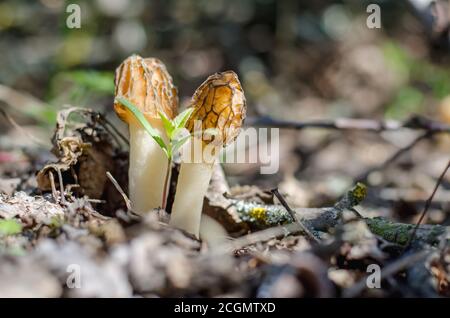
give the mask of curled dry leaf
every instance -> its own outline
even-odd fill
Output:
[[[53,143],[53,147],[52,151],[57,158],[57,161],[45,165],[37,174],[36,178],[40,191],[60,190],[59,173],[62,177],[64,190],[74,189],[79,195],[86,195],[93,199],[100,199],[107,189],[107,181],[106,172],[119,170],[114,167],[119,164],[120,160],[114,160],[115,155],[118,151],[114,145],[111,137],[102,127],[97,121],[96,113],[88,109],[78,108],[74,107],[58,112],[56,129],[52,139]],[[82,116],[86,121],[85,123],[77,123],[74,128],[69,128],[69,117],[71,113],[76,113]],[[55,189],[52,189],[53,182]]]
[[[79,158],[83,155],[83,151],[89,147],[89,144],[83,142],[80,137],[64,137],[60,140],[54,139],[56,142],[52,151],[58,158],[58,162],[46,164],[38,173],[36,178],[38,185],[41,190],[46,191],[52,190],[51,185],[51,181],[49,175],[50,170],[56,178],[58,172],[59,171],[63,172],[69,170],[71,166],[77,165]],[[55,178],[54,182],[58,182]]]

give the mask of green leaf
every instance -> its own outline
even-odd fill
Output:
[[[22,232],[22,226],[16,220],[12,219],[6,219],[4,220],[0,220],[0,236],[6,236],[18,234]]]
[[[178,128],[176,129],[175,129],[172,135],[173,135],[171,140],[172,150],[174,154],[187,140],[188,140],[192,137],[193,137],[190,133],[186,128]]]
[[[192,114],[194,110],[194,108],[192,107],[183,111],[183,112],[176,116],[177,117],[173,120],[175,128],[185,128],[183,127],[187,124],[186,123]]]
[[[169,139],[172,139],[172,135],[174,130],[175,130],[175,126],[173,122],[165,116],[165,114],[161,112],[159,112],[159,115],[163,123],[164,128]]]
[[[147,132],[155,141],[161,148],[170,159],[170,157],[168,152],[168,148],[165,143],[161,136],[159,134],[157,130],[153,128],[136,106],[125,98],[123,97],[119,97],[115,99],[124,106],[129,110],[130,110],[135,117],[142,125]]]

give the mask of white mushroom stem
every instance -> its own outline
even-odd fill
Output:
[[[229,238],[228,234],[224,227],[217,221],[213,218],[205,214],[201,215],[200,233],[200,237],[203,241],[207,242],[209,246],[213,247],[222,245],[222,244],[226,243]]]
[[[201,218],[203,203],[214,168],[214,164],[208,163],[182,163],[181,166],[177,184],[176,192],[170,220],[170,225],[174,226],[194,235],[198,238],[199,236]]]
[[[164,206],[164,186],[169,163],[166,155],[160,147],[140,124],[134,123],[130,123],[129,128],[130,136],[129,181],[129,195],[131,202],[133,211],[142,214],[146,213],[155,208]],[[159,120],[150,121],[150,124],[157,129],[164,139],[164,134],[162,124]]]

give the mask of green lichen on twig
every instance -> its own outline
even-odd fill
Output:
[[[235,206],[241,220],[247,223],[253,227],[260,229],[278,225],[281,225],[293,222],[294,221],[291,216],[282,205],[265,205],[253,202],[247,202],[239,200],[233,200],[234,206]]]
[[[367,187],[362,183],[359,182],[351,189],[334,205],[334,209],[338,211],[342,212],[347,209],[351,209],[362,202],[366,196],[367,194]]]
[[[401,245],[406,245],[410,238],[412,232],[415,226],[414,224],[396,223],[381,217],[377,217],[373,218],[366,218],[364,219],[371,232],[381,237],[387,241]],[[439,225],[427,225],[425,224],[418,227],[414,240],[423,242],[429,244],[434,245],[438,243],[443,234],[447,231],[447,227]]]
[[[342,222],[342,213],[346,210],[354,211],[354,207],[362,202],[367,193],[367,189],[365,185],[361,183],[357,183],[354,187],[347,192],[333,207],[315,208],[301,208],[295,209],[298,216],[309,230],[315,233],[320,232],[325,232]],[[264,205],[256,203],[234,200],[233,203],[241,219],[253,228],[262,229],[269,227],[286,224],[293,222],[292,218],[282,205]],[[371,232],[389,242],[401,245],[407,244],[415,225],[413,224],[397,223],[381,217],[363,218]],[[442,236],[450,228],[439,225],[420,225],[415,235],[414,242],[422,242],[428,244],[434,245],[438,243]]]
[[[261,229],[273,226],[281,225],[290,223],[294,221],[288,211],[281,205],[266,205],[258,203],[238,200],[233,200],[233,204],[237,211],[241,220],[252,226],[250,227]],[[339,220],[343,211],[347,209],[351,209],[360,203],[365,198],[367,191],[366,187],[363,183],[358,183],[351,189],[332,207],[323,208],[323,218],[326,219],[323,227],[313,220],[310,219],[305,215],[298,213],[299,218],[309,227],[313,230],[322,230],[329,227],[334,227]]]

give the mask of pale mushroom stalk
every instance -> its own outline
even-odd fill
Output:
[[[132,204],[132,209],[139,213],[144,213],[149,211],[154,208],[160,207],[165,208],[165,187],[167,187],[166,178],[170,178],[170,170],[168,158],[160,147],[140,124],[129,124],[130,142],[129,173],[129,197]],[[162,124],[156,120],[150,123],[164,137],[164,132],[162,128]]]
[[[191,143],[200,142],[201,146],[201,159],[197,161],[199,152],[194,150],[192,155],[188,156],[191,162],[182,162],[180,169],[171,217],[170,224],[196,236],[199,237],[201,217],[204,199],[217,159],[218,153],[217,146],[225,146],[237,137],[245,117],[245,98],[237,76],[234,72],[228,71],[222,73],[218,73],[211,76],[197,89],[192,98],[192,103],[194,110],[186,126],[189,131],[194,134]],[[217,133],[212,140],[199,140],[196,130],[200,122],[201,130],[213,129]]]
[[[170,224],[175,227],[183,229],[187,232],[199,237],[201,217],[204,197],[206,194],[213,171],[214,164],[206,163],[182,163],[178,179],[176,193],[171,215]],[[192,189],[186,192],[186,188]]]
[[[177,112],[178,102],[177,92],[170,76],[162,62],[154,58],[144,58],[134,55],[127,58],[116,70],[115,87],[116,100],[114,104],[114,108],[118,116],[125,122],[129,124],[130,144],[129,173],[129,182],[128,191],[133,211],[142,214],[156,208],[165,206],[165,196],[167,185],[166,178],[170,178],[170,162],[158,143],[153,139],[142,125],[119,100],[121,96],[132,103],[142,114],[151,126],[167,144],[168,139],[165,132],[161,118],[159,113],[163,113],[170,119],[174,118]]]

